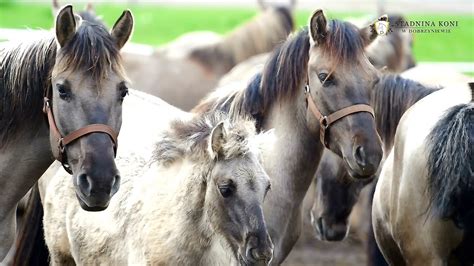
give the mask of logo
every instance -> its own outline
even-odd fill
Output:
[[[390,24],[387,16],[381,16],[383,17],[379,18],[377,22],[375,22],[375,29],[377,34],[380,35],[387,35],[387,34],[390,30]]]

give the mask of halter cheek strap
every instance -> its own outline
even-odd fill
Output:
[[[43,111],[47,116],[48,122],[50,130],[52,133],[54,140],[57,144],[53,150],[53,154],[56,160],[62,163],[64,169],[70,174],[72,174],[72,170],[67,161],[67,155],[65,151],[65,147],[69,144],[82,137],[92,133],[104,133],[108,135],[111,139],[114,145],[114,157],[117,153],[118,141],[117,139],[118,135],[110,126],[102,124],[91,124],[84,127],[78,129],[63,137],[59,131],[54,118],[51,108],[50,100],[46,92],[44,99]]]
[[[308,78],[305,88],[305,96],[308,108],[311,112],[318,120],[320,124],[320,141],[325,147],[329,149],[329,144],[326,137],[328,128],[334,123],[342,118],[356,113],[363,112],[369,112],[374,118],[374,111],[372,107],[366,104],[357,104],[343,108],[330,114],[326,116],[321,113],[316,105],[310,91],[309,80]]]

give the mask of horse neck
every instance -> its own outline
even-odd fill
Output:
[[[223,38],[222,42],[217,44],[217,50],[224,55],[228,55],[227,58],[232,59],[232,67],[241,62],[255,55],[272,51],[275,46],[276,45],[284,41],[293,28],[291,16],[288,11],[282,10],[270,9],[260,15],[253,20],[238,28]],[[283,14],[283,12],[288,12],[288,15]],[[283,17],[288,16],[289,18]]]
[[[153,171],[151,178],[164,180],[164,182],[154,182],[143,185],[140,191],[147,190],[147,193],[141,195],[141,202],[147,206],[141,208],[141,216],[152,222],[146,225],[147,230],[145,234],[151,261],[161,260],[178,262],[188,265],[196,264],[210,246],[213,235],[206,216],[204,205],[206,193],[206,185],[203,181],[203,167],[184,160],[168,167],[168,170]],[[156,189],[167,190],[156,194]]]
[[[264,129],[269,129],[274,128],[277,139],[274,149],[270,152],[265,154],[264,164],[267,171],[272,178],[272,182],[277,182],[287,189],[288,196],[291,197],[294,204],[299,205],[303,199],[310,185],[316,170],[323,151],[323,147],[319,141],[319,136],[309,131],[306,120],[306,114],[307,110],[302,87],[299,93],[290,100],[273,105],[269,114],[264,122]],[[314,132],[319,132],[319,128]]]

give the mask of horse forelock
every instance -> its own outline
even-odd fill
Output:
[[[118,48],[113,38],[108,32],[104,25],[95,23],[88,21],[83,21],[72,39],[59,49],[56,65],[58,72],[67,71],[85,71],[85,75],[90,75],[95,81],[99,82],[105,79],[112,71],[123,77],[125,77],[122,61]]]
[[[197,116],[190,121],[177,120],[172,122],[169,130],[165,132],[160,141],[156,144],[156,148],[154,154],[154,160],[160,163],[169,164],[183,157],[186,157],[193,161],[210,163],[213,159],[208,152],[209,139],[212,131],[220,122],[224,122],[225,131],[224,142],[222,149],[222,154],[218,155],[218,159],[231,159],[247,153],[252,150],[250,138],[254,137],[255,131],[255,127],[253,121],[247,119],[239,118],[232,120],[222,112],[212,112],[203,114]]]
[[[357,63],[365,58],[365,49],[364,42],[358,28],[354,25],[348,22],[336,20],[329,20],[328,25],[329,31],[323,42],[319,46],[320,50],[325,57],[332,61],[333,68],[339,67],[344,64],[353,63]]]

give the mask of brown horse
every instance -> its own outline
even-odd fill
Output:
[[[124,59],[127,72],[133,82],[134,88],[159,97],[171,104],[184,110],[190,110],[207,94],[217,85],[218,80],[234,66],[240,62],[254,55],[271,51],[277,45],[283,42],[293,29],[294,25],[291,12],[291,8],[285,7],[272,8],[265,10],[253,20],[238,28],[224,37],[208,32],[197,32],[185,35],[165,46],[157,49],[150,55],[146,55],[134,53],[124,53]],[[187,75],[183,79],[183,73],[193,73]]]
[[[385,35],[379,38],[366,48],[366,52],[370,61],[375,67],[380,68],[386,67],[387,70],[394,73],[400,73],[415,66],[415,59],[413,53],[413,36],[406,27],[406,20],[403,16],[396,14],[389,14],[388,19],[391,31]]]
[[[314,179],[316,196],[311,212],[311,220],[314,228],[319,239],[331,241],[340,241],[346,236],[349,230],[348,219],[353,207],[357,201],[362,188],[369,184],[371,180],[358,180],[351,177],[345,169],[344,162],[330,151],[325,149]],[[397,75],[387,74],[382,76],[379,82],[375,85],[371,95],[371,103],[375,110],[377,131],[381,137],[384,147],[384,153],[388,154],[392,148],[397,125],[405,111],[418,101],[436,90],[438,88],[426,87],[417,82],[403,78]]]
[[[126,80],[119,52],[130,36],[133,26],[133,17],[129,11],[125,11],[118,20],[110,33],[101,26],[81,19],[73,14],[72,6],[66,6],[57,13],[54,37],[45,33],[45,37],[18,43],[3,43],[0,49],[1,75],[0,92],[0,183],[0,240],[0,259],[3,260],[14,239],[15,233],[15,212],[17,203],[28,191],[52,162],[57,157],[72,174],[77,196],[83,208],[89,210],[101,210],[106,208],[113,194],[118,190],[120,177],[114,161],[114,152],[116,148],[116,136],[120,130],[121,120],[121,104],[127,93]],[[47,113],[47,120],[43,110]]]
[[[314,105],[325,115],[355,104],[369,104],[370,90],[377,78],[377,72],[365,57],[364,48],[377,36],[368,28],[360,29],[349,23],[334,20],[328,21],[321,10],[317,10],[311,17],[308,29],[304,29],[290,38],[271,54],[262,74],[257,75],[247,87],[222,90],[218,89],[193,110],[200,113],[216,109],[225,110],[236,116],[250,116],[257,120],[257,127],[261,130],[275,128],[276,142],[271,151],[263,151],[264,166],[272,181],[272,191],[264,205],[265,216],[271,237],[275,245],[273,264],[281,264],[292,248],[300,234],[302,219],[301,204],[311,182],[325,145],[343,158],[351,174],[360,178],[365,178],[374,174],[382,156],[380,141],[375,129],[375,122],[372,115],[366,111],[349,114],[330,126],[323,124],[326,130],[324,137],[320,136],[321,125],[314,112]]]

